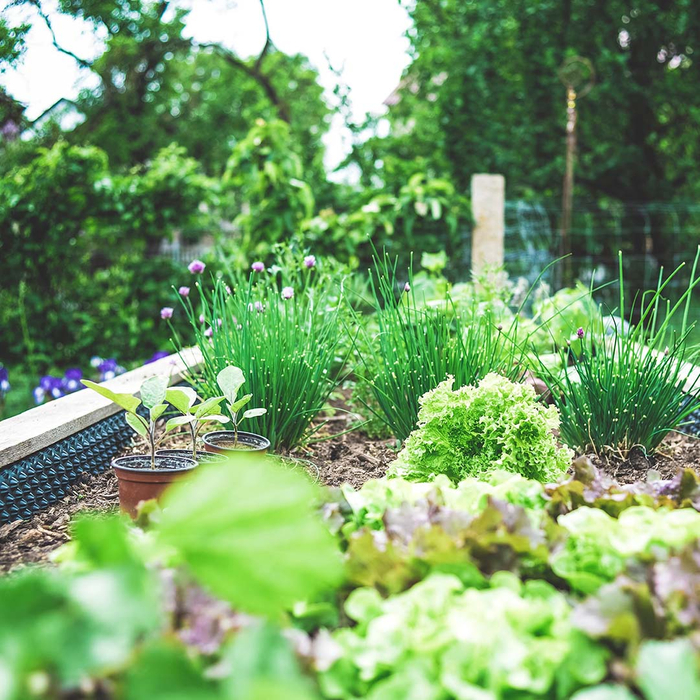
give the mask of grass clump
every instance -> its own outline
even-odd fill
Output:
[[[375,314],[369,322],[360,320],[361,329],[356,346],[361,362],[361,380],[367,383],[374,399],[366,402],[367,408],[385,423],[398,440],[404,441],[417,425],[420,397],[451,376],[456,387],[474,384],[493,371],[512,379],[520,378],[524,373],[524,352],[514,341],[517,316],[508,330],[497,324],[489,312],[455,306],[448,297],[440,310],[427,307],[417,297],[410,272],[408,281],[397,279],[397,262],[390,263],[387,255],[380,260],[376,255],[370,285]]]
[[[656,288],[635,297],[625,319],[624,281],[621,255],[619,266],[619,309],[606,314],[601,307],[589,318],[587,326],[579,328],[580,346],[575,353],[565,346],[562,351],[567,369],[558,372],[541,363],[537,371],[549,386],[554,401],[561,414],[561,436],[565,443],[580,453],[593,452],[600,455],[624,458],[635,447],[651,455],[669,432],[682,427],[683,421],[700,407],[700,387],[698,375],[688,380],[689,363],[697,364],[700,348],[689,345],[688,338],[692,329],[687,323],[692,291],[700,280],[696,275],[698,259],[697,254],[688,286],[674,306],[663,297],[664,288],[683,266],[679,266],[666,280],[661,270]],[[602,336],[588,329],[606,326],[609,334]],[[670,324],[683,311],[679,330],[674,330]]]
[[[416,481],[429,480],[442,473],[456,483],[467,477],[480,477],[496,470],[516,472],[530,479],[549,481],[560,477],[570,465],[572,454],[567,448],[558,447],[553,433],[559,426],[559,416],[556,408],[538,402],[534,389],[528,385],[516,383],[491,372],[476,386],[466,386],[453,390],[454,378],[450,377],[421,397],[417,429],[411,433],[397,459],[390,467],[390,474]]]

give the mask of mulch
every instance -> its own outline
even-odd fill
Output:
[[[34,516],[31,520],[19,521],[0,525],[0,573],[11,571],[32,563],[48,563],[53,552],[70,539],[70,525],[75,516],[85,511],[115,512],[118,507],[118,491],[116,478],[111,469],[99,475],[85,474],[73,487],[68,495],[45,511]],[[345,432],[356,416],[346,413],[335,417],[314,436],[314,441],[285,455],[299,460],[298,464],[308,472],[311,478],[324,485],[336,486],[346,482],[357,488],[368,480],[382,477],[395,455],[393,440],[368,439],[361,431]],[[670,478],[679,468],[690,467],[700,473],[700,439],[674,434],[665,439],[656,455],[648,459],[641,450],[632,450],[626,460],[606,460],[590,455],[594,464],[623,484],[645,479],[650,468],[657,471],[662,478]],[[185,435],[170,436],[164,447],[182,447],[188,443]],[[143,445],[135,441],[124,454],[143,453]]]

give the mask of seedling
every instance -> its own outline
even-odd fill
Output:
[[[140,390],[141,399],[131,394],[114,392],[104,386],[88,380],[81,380],[82,384],[115,403],[126,411],[126,421],[135,432],[148,440],[150,449],[151,469],[155,469],[155,454],[156,448],[163,436],[159,439],[156,438],[156,426],[157,422],[167,408],[166,399],[166,393],[168,385],[168,377],[151,377],[142,384]],[[150,415],[147,419],[138,414],[137,410],[141,403],[148,409]]]
[[[234,444],[238,443],[238,428],[241,422],[247,418],[251,418],[263,415],[268,411],[264,408],[255,408],[246,410],[240,418],[238,416],[241,410],[249,403],[252,398],[252,394],[247,394],[239,399],[237,398],[239,390],[245,382],[245,378],[241,369],[233,366],[229,366],[220,371],[217,376],[217,383],[221,391],[226,402],[226,406],[231,416],[234,434]]]
[[[192,456],[196,461],[197,442],[200,431],[205,424],[214,422],[227,423],[230,419],[226,416],[221,414],[221,402],[225,400],[225,396],[212,397],[203,402],[192,388],[173,388],[166,391],[166,400],[176,408],[182,415],[171,418],[166,425],[166,430],[170,430],[183,425],[188,425],[192,441]],[[200,404],[194,404],[200,399]]]

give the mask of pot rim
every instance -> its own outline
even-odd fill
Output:
[[[183,457],[189,459],[193,459],[190,455],[189,457],[183,454],[179,454],[175,455],[174,453],[188,452],[191,456],[191,451],[189,448],[165,448],[156,451],[156,456],[166,456]],[[216,453],[208,452],[202,449],[197,449],[197,459],[202,458],[213,462],[218,460],[225,461],[225,457],[217,455]]]
[[[245,431],[238,431],[238,440],[242,442],[241,438],[253,438],[247,444],[256,444],[256,449],[260,450],[269,448],[271,444],[269,439],[261,435]],[[234,434],[234,430],[220,430],[207,433],[202,437],[202,439],[205,445],[209,445],[216,448],[228,451],[235,452],[235,449],[221,447],[211,440],[211,436],[219,436],[219,435],[231,438]]]
[[[125,455],[113,458],[111,465],[114,470],[119,469],[133,473],[150,473],[148,474],[159,473],[163,474],[172,473],[179,473],[194,470],[200,463],[190,458],[177,456],[169,458],[182,461],[185,465],[181,467],[177,467],[165,469],[151,468],[136,468],[118,463],[123,460],[129,460],[133,458],[146,458],[150,460],[150,455],[138,454],[134,455]],[[164,457],[164,455],[155,454],[157,466],[158,457]]]

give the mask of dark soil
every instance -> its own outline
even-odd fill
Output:
[[[155,460],[155,468],[151,468],[151,456],[136,454],[127,455],[128,458],[120,462],[119,467],[129,470],[167,471],[192,469],[195,465],[190,457],[185,457],[170,455],[156,455]]]
[[[655,455],[647,457],[643,449],[633,448],[625,458],[604,458],[593,455],[588,455],[595,466],[609,474],[620,483],[632,483],[645,479],[650,469],[656,471],[663,480],[673,477],[678,470],[684,468],[691,468],[700,474],[700,438],[688,435],[673,433],[664,439]]]

